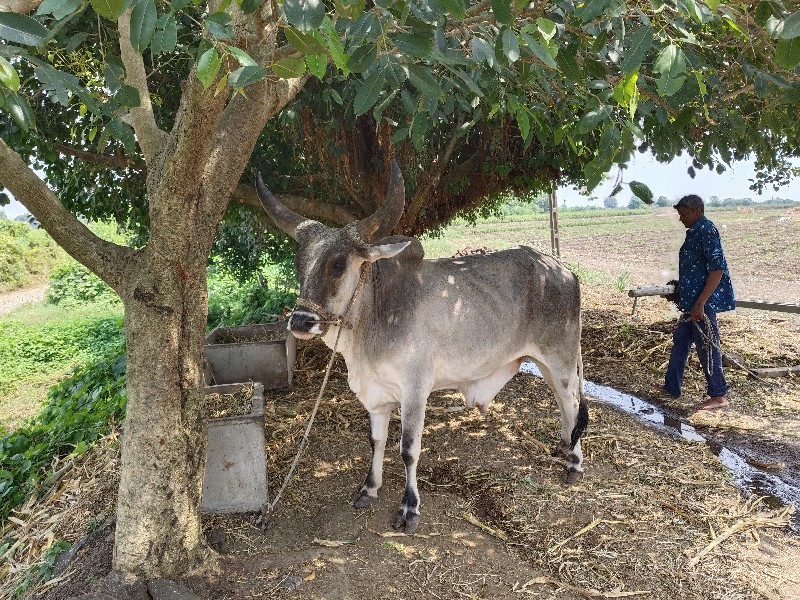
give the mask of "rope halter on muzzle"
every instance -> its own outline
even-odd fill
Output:
[[[346,309],[341,315],[337,315],[327,310],[313,301],[298,297],[296,301],[296,305],[293,311],[300,307],[308,308],[322,319],[314,324],[323,324],[340,326],[349,329],[354,329],[354,324],[346,318],[352,308],[359,293],[365,284],[369,273],[369,265],[372,263],[364,262],[361,267],[359,280]]]

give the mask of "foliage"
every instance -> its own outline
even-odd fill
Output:
[[[0,393],[6,393],[15,385],[29,375],[38,371],[64,369],[85,361],[96,360],[121,342],[123,338],[121,318],[98,318],[91,316],[59,321],[38,325],[32,327],[13,320],[0,320]]]
[[[656,206],[659,207],[668,207],[673,205],[673,203],[670,199],[665,196],[661,195],[659,197],[656,202]]]
[[[208,283],[209,296],[208,317],[208,328],[249,324],[273,322],[294,306],[297,296],[297,292],[284,285],[289,282],[285,278],[288,264],[268,266],[259,275],[242,282],[229,272],[222,269],[212,269],[209,274]]]
[[[616,291],[621,293],[625,292],[628,288],[630,284],[631,277],[631,273],[627,270],[623,268],[613,281],[613,287]]]
[[[6,518],[12,509],[24,501],[47,474],[54,458],[85,452],[94,441],[109,431],[110,423],[119,421],[124,417],[126,396],[125,385],[126,362],[123,344],[119,344],[105,358],[75,370],[72,375],[52,388],[48,394],[47,404],[40,414],[25,426],[0,438],[0,519]]]
[[[645,203],[639,198],[635,196],[631,196],[627,206],[628,209],[640,209],[644,207]]]
[[[610,209],[612,209],[617,208],[618,204],[618,199],[614,196],[610,196],[605,199],[603,204],[605,208]]]
[[[100,278],[76,261],[69,259],[56,266],[51,273],[50,284],[46,294],[47,301],[56,304],[61,304],[65,306],[72,306],[86,302],[105,301],[117,301],[118,297]]]
[[[64,540],[59,540],[51,545],[44,554],[42,561],[29,567],[21,580],[14,590],[13,598],[25,598],[29,590],[38,584],[48,581],[52,578],[54,565],[59,555],[70,548],[71,544]]]
[[[167,129],[175,121],[182,79],[195,77],[219,93],[241,93],[268,75],[288,78],[312,75],[303,95],[266,128],[247,172],[262,171],[272,187],[360,210],[348,190],[365,199],[380,170],[380,152],[392,146],[409,176],[409,194],[416,193],[419,165],[443,166],[422,171],[437,178],[419,212],[420,231],[434,229],[455,216],[472,214],[505,188],[544,191],[552,178],[593,188],[614,164],[624,165],[636,148],[649,149],[663,162],[686,150],[694,159],[689,175],[704,167],[722,172],[731,161],[754,154],[760,172],[755,187],[782,183],[793,174],[787,158],[798,153],[800,134],[793,125],[800,101],[800,15],[778,1],[750,4],[664,0],[649,2],[595,0],[579,3],[561,0],[532,4],[515,0],[448,2],[305,3],[288,1],[278,4],[282,49],[272,57],[252,56],[237,41],[235,21],[246,23],[266,10],[260,1],[222,3],[215,12],[185,0],[140,0],[133,4],[131,43],[144,56],[158,124]],[[34,16],[0,13],[0,88],[3,137],[36,166],[74,212],[89,218],[109,217],[132,224],[144,239],[149,217],[144,174],[132,130],[120,116],[140,101],[136,90],[124,82],[115,20],[130,3],[44,2]],[[316,172],[323,183],[303,183],[298,176]],[[631,190],[647,202],[646,186]],[[245,259],[248,241],[235,253]]]
[[[58,256],[63,254],[45,231],[31,228],[28,224],[13,220],[1,219],[0,224],[0,292],[11,290],[27,285],[47,274]]]

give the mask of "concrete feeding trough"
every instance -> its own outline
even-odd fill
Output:
[[[234,327],[219,327],[210,332],[206,337],[204,348],[204,373],[206,385],[217,385],[256,381],[262,383],[265,389],[275,389],[291,385],[296,354],[295,338],[286,329],[286,320],[270,324],[258,324]]]
[[[237,383],[205,387],[206,403],[209,413],[207,454],[202,499],[202,510],[207,513],[218,514],[259,511],[267,501],[267,471],[265,452],[264,419],[264,386],[259,383]]]

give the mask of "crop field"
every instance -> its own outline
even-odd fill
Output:
[[[558,217],[561,258],[573,267],[582,279],[612,285],[626,281],[631,286],[665,283],[677,276],[677,255],[686,231],[671,207],[649,210],[627,211],[587,211],[562,211]],[[707,215],[719,229],[737,297],[794,303],[800,301],[800,207],[786,208],[739,207],[727,209],[709,209]],[[550,252],[550,231],[548,215],[539,213],[523,218],[496,219],[473,226],[464,223],[451,226],[439,238],[426,238],[423,242],[428,258],[451,256],[466,246],[496,250],[524,244],[544,252]]]

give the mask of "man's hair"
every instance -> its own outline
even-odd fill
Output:
[[[694,194],[690,194],[683,197],[672,208],[677,209],[683,207],[691,209],[699,209],[704,211],[704,202],[700,196]]]

